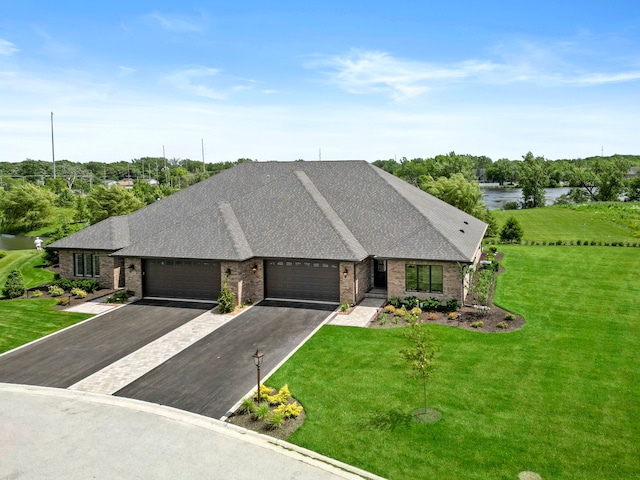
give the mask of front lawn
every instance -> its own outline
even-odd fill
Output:
[[[524,230],[523,240],[531,242],[553,242],[562,241],[567,243],[580,241],[609,243],[613,242],[634,243],[640,243],[640,204],[636,202],[623,203],[619,202],[605,203],[601,201],[589,204],[566,206],[552,206],[541,208],[518,210],[492,210],[491,212],[500,227],[504,224],[507,218],[513,216],[518,219]]]
[[[12,270],[18,269],[23,276],[26,288],[30,288],[50,282],[55,275],[51,272],[46,270],[42,255],[34,249],[32,250],[20,250],[8,251],[6,257],[0,259],[0,288],[4,285],[7,277]]]
[[[627,479],[639,476],[640,464],[637,447],[640,443],[640,380],[636,364],[640,349],[640,327],[637,319],[640,308],[640,256],[635,248],[589,247],[536,247],[504,246],[506,273],[499,278],[495,300],[500,306],[523,315],[527,322],[521,331],[498,334],[475,333],[439,325],[429,326],[441,348],[438,371],[429,387],[430,405],[443,413],[440,422],[428,425],[413,422],[410,413],[421,406],[421,383],[406,379],[399,350],[408,345],[400,329],[361,329],[326,325],[267,381],[275,388],[287,383],[305,408],[307,419],[288,441],[392,479],[434,478],[467,479],[515,479],[521,470],[535,471],[547,479]]]
[[[13,299],[15,300],[0,300],[0,353],[4,352],[79,322],[92,316],[87,314],[57,311],[53,308],[56,304],[56,299]]]

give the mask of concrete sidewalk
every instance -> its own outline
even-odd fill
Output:
[[[41,387],[0,384],[0,478],[18,478],[26,480],[108,478],[146,479],[161,480],[165,479],[254,480],[269,472],[280,478],[313,480],[358,479],[383,480],[377,476],[288,443],[248,431],[220,421],[171,408],[123,398]]]
[[[383,307],[386,302],[384,299],[372,298],[365,298],[348,314],[344,314],[336,313],[332,319],[328,323],[332,325],[363,327],[368,327],[369,325],[377,316],[379,309]]]

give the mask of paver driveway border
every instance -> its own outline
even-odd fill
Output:
[[[166,302],[141,300],[83,321],[6,353],[0,356],[0,382],[38,385],[62,388],[66,388],[182,325],[210,309],[213,304],[196,304],[178,301]]]
[[[230,321],[118,391],[114,395],[161,404],[215,418],[226,418],[234,410],[234,405],[256,387],[256,368],[251,356],[259,347],[265,354],[262,366],[263,379],[276,369],[310,338],[313,334],[333,317],[338,306],[334,304],[264,300]]]

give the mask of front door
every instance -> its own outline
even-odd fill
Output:
[[[374,259],[374,287],[379,288],[387,288],[387,260],[382,260]]]

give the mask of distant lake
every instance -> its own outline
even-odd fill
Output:
[[[483,195],[484,201],[489,210],[498,209],[502,209],[506,202],[514,201],[518,202],[522,200],[522,189],[520,188],[500,187],[495,184],[480,184]],[[545,200],[547,205],[553,204],[556,199],[562,195],[566,194],[570,191],[570,187],[559,187],[557,188],[547,188],[545,192]]]
[[[8,251],[11,250],[20,250],[35,249],[34,241],[36,237],[19,235],[0,234],[0,250]],[[47,239],[44,237],[40,237],[44,240]]]

